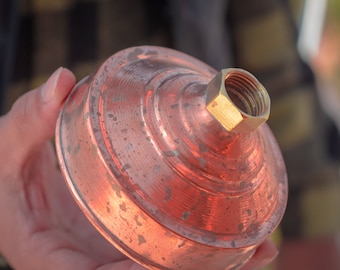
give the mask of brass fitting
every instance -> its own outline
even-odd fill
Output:
[[[207,89],[206,108],[219,123],[228,131],[237,133],[252,132],[269,118],[270,110],[270,98],[264,86],[250,73],[242,69],[231,68],[229,69],[224,69],[217,74],[208,84]]]

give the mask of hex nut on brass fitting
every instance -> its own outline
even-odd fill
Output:
[[[228,131],[238,133],[252,132],[269,118],[270,110],[270,98],[264,86],[250,73],[242,69],[234,68],[224,69],[217,74],[208,84],[207,89],[206,108],[219,123]]]

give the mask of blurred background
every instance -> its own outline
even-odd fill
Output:
[[[156,45],[170,47],[186,52],[206,62],[217,69],[224,67],[239,67],[249,70],[265,85],[272,98],[272,115],[269,123],[282,149],[287,166],[290,185],[290,196],[286,215],[275,237],[282,256],[267,269],[340,269],[334,264],[339,253],[340,207],[340,179],[339,175],[340,155],[340,0],[219,0],[206,1],[194,0],[97,0],[62,0],[56,1],[34,0],[0,0],[0,114],[5,114],[20,95],[44,82],[54,70],[61,66],[67,67],[75,73],[78,80],[95,71],[98,66],[112,54],[124,48],[139,45]],[[305,259],[313,263],[313,267],[303,265],[291,266],[290,262]],[[5,260],[0,257],[0,269],[10,269]]]

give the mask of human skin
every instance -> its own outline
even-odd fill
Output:
[[[59,269],[68,270],[80,269],[87,270],[140,270],[144,268],[126,257],[105,240],[94,228],[89,222],[76,204],[66,186],[58,167],[53,145],[51,141],[53,137],[58,113],[65,99],[75,84],[75,77],[72,72],[64,68],[58,68],[48,80],[48,81],[38,88],[28,92],[17,100],[9,112],[0,119],[0,226],[0,252],[14,269],[21,270]],[[241,270],[252,270],[259,269],[271,261],[277,254],[277,250],[271,241],[266,240],[257,250],[249,262]]]

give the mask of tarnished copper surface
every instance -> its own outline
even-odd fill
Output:
[[[216,116],[207,110],[208,84],[217,73],[214,69],[188,55],[165,48],[145,46],[126,49],[112,56],[92,75],[79,82],[68,98],[58,120],[56,134],[57,151],[62,171],[74,197],[91,222],[103,236],[124,253],[150,269],[224,269],[228,266],[236,269],[247,261],[259,244],[276,228],[284,213],[287,197],[287,182],[284,164],[279,149],[271,132],[266,124],[261,125],[252,132],[244,130],[240,133],[227,131]],[[241,86],[249,78],[240,70],[228,70],[240,73]],[[254,102],[255,106],[265,106],[257,109],[267,111],[269,104],[266,100],[262,103]],[[239,104],[235,103],[243,113],[249,114]],[[251,115],[255,120],[259,116]]]

